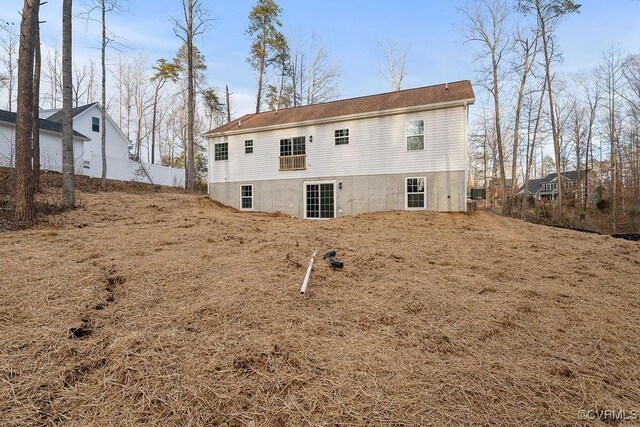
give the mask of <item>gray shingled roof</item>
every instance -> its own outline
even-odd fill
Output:
[[[534,194],[541,190],[544,183],[553,182],[557,177],[556,172],[548,174],[545,178],[530,179],[527,184],[527,192],[530,194]],[[584,171],[567,171],[560,173],[563,177],[571,181],[575,181],[584,177]],[[523,185],[518,191],[518,194],[524,190],[524,186]]]
[[[530,194],[534,194],[538,192],[541,189],[542,185],[545,181],[545,179],[530,179],[527,183],[527,192]],[[520,191],[522,191],[524,187],[521,187]]]
[[[97,102],[77,107],[72,109],[72,117],[75,117],[86,110],[97,104]],[[48,116],[47,120],[60,123],[62,122],[62,114],[63,114],[62,110],[60,110],[55,113],[49,117]]]
[[[577,180],[579,176],[584,178],[584,173],[581,169],[581,171],[566,171],[561,173],[561,176],[572,181],[573,181]],[[544,179],[545,181],[549,182],[557,178],[557,173],[554,172],[547,175]]]
[[[48,131],[56,133],[62,133],[62,123],[53,121],[46,119],[39,119],[39,128],[42,130]],[[4,122],[14,124],[16,123],[16,113],[0,109],[0,122]],[[74,130],[74,136],[87,139],[91,139],[84,135]]]

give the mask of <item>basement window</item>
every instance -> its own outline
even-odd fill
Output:
[[[245,140],[245,154],[249,154],[253,153],[253,140]]]
[[[407,123],[406,136],[407,134],[407,151],[418,150],[424,150],[424,120],[412,120]]]
[[[406,179],[406,199],[405,208],[408,210],[414,210],[425,209],[426,205],[426,191],[425,187],[426,177],[411,177]]]
[[[334,131],[335,141],[335,145],[342,145],[349,144],[349,129],[338,129]]]
[[[100,130],[100,119],[97,117],[92,117],[92,131],[97,132],[101,131]]]
[[[241,185],[241,210],[253,210],[253,185]]]
[[[228,160],[228,143],[218,143],[214,145],[214,160],[217,161]]]

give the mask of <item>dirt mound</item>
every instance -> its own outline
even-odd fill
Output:
[[[578,410],[613,409],[636,410],[640,399],[638,332],[640,319],[637,278],[640,274],[640,253],[636,242],[545,227],[480,213],[474,215],[415,212],[388,212],[316,222],[222,208],[199,196],[170,193],[80,193],[81,208],[49,218],[33,229],[0,233],[0,424],[4,426],[84,425],[578,425]],[[319,255],[334,249],[345,267],[335,272],[325,260],[317,259],[305,297],[298,293],[311,254],[317,249]]]

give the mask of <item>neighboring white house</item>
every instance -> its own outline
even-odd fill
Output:
[[[102,169],[101,156],[101,123],[102,110],[98,102],[78,107],[72,109],[73,129],[87,136],[92,139],[85,143],[83,162],[85,174],[89,176],[91,168],[101,176]],[[125,180],[120,170],[123,163],[129,159],[129,141],[112,119],[107,114],[106,134],[107,178]],[[41,110],[40,117],[55,122],[62,123],[62,109]],[[92,164],[95,157],[99,160],[96,165]]]
[[[42,170],[62,172],[62,125],[56,122],[40,119],[40,161]],[[3,110],[0,110],[0,166],[13,167],[15,163],[15,133],[16,113]],[[90,140],[83,134],[74,130],[74,140],[75,172],[79,174],[83,174],[84,145]]]
[[[240,209],[266,211],[281,211],[301,218],[329,218],[366,212],[404,209],[417,210],[466,211],[466,164],[468,108],[475,100],[470,81],[456,82],[249,115],[207,132],[209,156],[209,192],[211,198]]]
[[[154,164],[143,163],[130,160],[129,155],[129,140],[109,115],[106,115],[106,124],[101,123],[102,119],[102,107],[97,102],[72,109],[73,123],[73,129],[88,136],[92,139],[85,143],[83,158],[83,174],[93,177],[102,177],[101,126],[106,125],[106,142],[105,146],[107,166],[107,178],[115,180],[149,182],[160,185],[179,186],[184,186],[184,169],[166,167]],[[62,123],[62,109],[41,110],[40,117],[56,123]]]

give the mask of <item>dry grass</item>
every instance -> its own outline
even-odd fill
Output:
[[[325,222],[304,221],[276,215],[241,213],[213,204],[200,195],[107,193],[81,193],[82,208],[54,216],[32,229],[0,233],[0,425],[254,425],[576,425],[578,409],[611,409],[640,410],[640,299],[639,294],[640,258],[638,243],[544,227],[482,213],[476,215],[397,212],[364,215]],[[319,258],[306,296],[297,293],[312,250],[337,250],[345,270],[334,272]],[[79,337],[69,338],[71,327]]]

